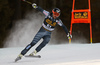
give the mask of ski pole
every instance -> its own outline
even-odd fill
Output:
[[[30,2],[25,0],[21,0],[29,4],[33,4]]]

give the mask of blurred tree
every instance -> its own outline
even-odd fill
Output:
[[[0,0],[0,47],[4,46],[3,45],[3,42],[7,35],[9,30],[12,26],[11,18],[13,13],[13,12],[9,6],[8,0]]]
[[[14,16],[14,20],[22,19],[21,18],[21,0],[14,0],[14,3],[15,7],[14,5],[15,9]]]
[[[53,0],[53,7],[56,7],[56,0]]]

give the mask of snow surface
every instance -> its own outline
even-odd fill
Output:
[[[23,57],[20,61],[16,62],[14,62],[15,59],[24,47],[8,48],[1,48],[0,51],[0,65],[100,65],[100,44],[98,43],[96,44],[70,44],[54,45],[48,45],[39,52],[38,54],[42,56],[42,58],[27,58]],[[34,50],[34,48],[33,48],[26,54],[28,54]]]

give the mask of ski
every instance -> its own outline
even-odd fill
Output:
[[[41,56],[39,55],[29,56],[31,55],[25,55],[25,57],[37,58],[41,58]]]

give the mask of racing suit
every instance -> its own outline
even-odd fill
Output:
[[[49,11],[44,10],[40,7],[38,6],[36,9],[42,12],[45,16],[44,22],[43,22],[42,26],[35,36],[32,42],[28,45],[26,47],[24,50],[22,50],[21,54],[24,55],[28,52],[28,50],[34,46],[42,37],[43,39],[42,43],[35,49],[38,53],[50,40],[52,31],[53,31],[56,26],[57,25],[61,26],[64,30],[66,33],[67,35],[68,33],[68,31],[66,27],[59,18],[54,19],[53,16],[53,14],[48,12]]]

